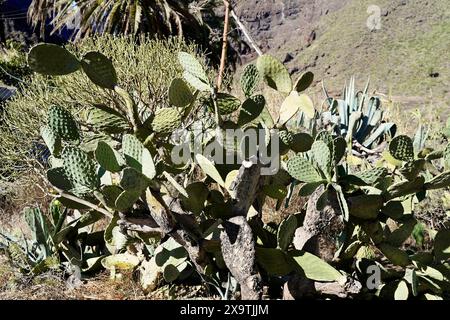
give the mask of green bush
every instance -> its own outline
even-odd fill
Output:
[[[103,90],[89,82],[87,76],[79,71],[66,77],[51,78],[34,73],[30,78],[20,85],[20,93],[4,107],[4,121],[0,129],[1,140],[0,149],[0,177],[17,175],[34,162],[36,153],[41,151],[35,144],[40,143],[39,128],[46,116],[47,108],[53,104],[63,105],[79,116],[88,108],[97,103],[109,105],[117,102],[117,94]],[[87,39],[75,45],[71,45],[67,48],[77,56],[88,51],[100,51],[111,59],[116,69],[118,78],[124,89],[132,95],[139,105],[142,113],[152,113],[157,106],[168,106],[167,90],[173,78],[181,76],[183,70],[177,61],[177,53],[182,50],[192,53],[198,53],[198,48],[194,45],[189,45],[176,38],[165,40],[150,40],[144,37],[123,36],[119,37],[107,35]]]

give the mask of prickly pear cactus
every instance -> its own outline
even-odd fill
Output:
[[[403,161],[412,161],[414,158],[414,152],[413,141],[408,136],[402,135],[394,138],[389,145],[389,150],[391,154],[395,159]]]
[[[97,173],[97,168],[94,161],[83,151],[77,147],[67,146],[62,151],[63,166],[69,177],[72,182],[91,189],[95,189],[99,187],[100,182]]]
[[[48,125],[51,130],[60,137],[65,140],[72,141],[76,141],[80,139],[80,136],[77,123],[70,112],[64,108],[60,106],[53,105],[49,108],[48,115]]]
[[[264,55],[259,57],[257,61],[257,68],[259,72],[270,87],[282,93],[289,94],[292,90],[292,83],[291,78],[286,68],[280,61],[273,57],[269,55]]]
[[[261,78],[260,74],[257,67],[252,64],[248,64],[245,68],[241,77],[241,87],[246,97],[250,97],[253,95],[257,88],[260,82]]]
[[[152,130],[158,133],[171,133],[181,125],[182,116],[178,110],[174,108],[162,108],[156,111],[155,116],[151,124]]]
[[[322,180],[322,178],[312,164],[306,159],[299,155],[297,155],[289,160],[287,164],[287,170],[291,176],[300,181],[308,183],[315,182]]]

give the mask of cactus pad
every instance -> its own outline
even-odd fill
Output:
[[[117,75],[112,63],[111,60],[102,54],[101,53],[92,51],[85,54],[82,59],[81,64],[83,70],[90,80],[95,84],[105,89],[113,90],[117,83]]]
[[[282,93],[289,94],[292,90],[292,82],[288,71],[284,65],[280,61],[273,57],[269,55],[264,55],[259,57],[257,61],[257,68],[259,72],[264,79],[270,87]]]
[[[314,75],[313,73],[308,71],[302,74],[297,81],[294,86],[294,90],[298,92],[301,92],[307,89],[312,83],[314,79]]]
[[[370,195],[364,195],[356,196],[348,198],[349,210],[350,214],[355,217],[362,219],[372,220],[377,218],[379,212],[383,205],[383,199],[381,195],[376,195],[372,194]]]
[[[259,84],[261,79],[259,72],[256,66],[252,64],[248,64],[245,68],[241,77],[240,81],[241,83],[241,87],[246,97],[249,97],[253,95]]]
[[[151,125],[153,130],[158,133],[171,133],[181,125],[181,120],[182,116],[178,110],[174,108],[162,108],[157,110],[154,118]]]
[[[78,148],[74,147],[65,147],[62,152],[63,166],[68,176],[73,183],[89,188],[94,189],[98,187],[100,183],[99,179],[97,175],[95,162],[89,157],[87,153]]]
[[[183,75],[186,81],[192,85],[195,88],[200,91],[210,91],[211,87],[207,76],[204,69],[198,60],[192,55],[188,53],[184,52],[180,52],[178,55],[178,59],[180,63],[184,69]]]
[[[240,107],[241,103],[241,101],[237,98],[229,94],[225,93],[218,93],[217,96],[217,103],[219,110],[222,115],[227,115],[235,111]]]
[[[381,243],[376,246],[380,249],[380,250],[393,264],[405,267],[410,263],[410,260],[408,254],[404,251],[387,243]]]
[[[257,118],[262,112],[266,103],[265,98],[261,95],[256,95],[256,96],[249,98],[243,102],[243,103],[241,107],[238,119],[238,124],[242,126],[243,125],[251,122]]]
[[[426,190],[431,190],[445,188],[449,186],[450,186],[450,171],[446,171],[429,180],[431,181],[426,182],[425,187]]]
[[[319,167],[325,175],[329,176],[331,173],[331,163],[332,165],[331,153],[329,148],[325,142],[321,141],[316,141],[312,144],[311,151],[313,159],[318,165]]]
[[[135,202],[139,200],[141,193],[140,191],[134,190],[128,191],[130,190],[125,190],[118,196],[115,202],[115,208],[119,211],[125,211],[133,206]]]
[[[76,141],[80,139],[80,136],[77,124],[71,113],[64,108],[59,106],[54,105],[49,108],[48,115],[48,125],[51,130],[57,135],[59,135],[62,139],[72,141]]]
[[[386,199],[389,200],[400,197],[406,196],[412,194],[417,193],[423,190],[425,181],[425,178],[422,176],[418,176],[415,180],[411,181],[402,181],[398,183],[392,185],[387,189],[386,194]],[[425,187],[429,188],[429,185]]]
[[[414,158],[414,153],[413,142],[409,137],[404,135],[401,135],[396,137],[390,142],[389,147],[389,151],[390,153],[395,159],[403,161],[412,161]]]
[[[56,134],[54,132],[49,126],[44,126],[40,128],[40,133],[45,143],[53,156],[58,156],[61,151],[62,147],[61,141],[60,137]]]
[[[305,152],[310,150],[313,142],[313,139],[309,134],[305,133],[298,133],[294,134],[293,139],[294,140],[291,146],[291,149],[295,152]]]
[[[96,129],[102,132],[110,134],[119,134],[124,132],[130,128],[130,127],[126,119],[118,112],[103,105],[96,105],[95,107],[87,110],[86,115],[86,122],[91,125]]]
[[[100,166],[105,169],[111,172],[119,172],[121,169],[121,167],[124,163],[124,159],[119,159],[122,157],[109,145],[103,141],[99,141],[97,147],[95,151],[95,157]]]
[[[302,182],[310,183],[315,182],[322,180],[321,176],[319,174],[315,169],[313,165],[306,159],[298,155],[289,160],[287,163],[287,170],[290,175],[294,178]]]
[[[137,191],[141,192],[146,189],[148,185],[148,181],[144,175],[140,172],[133,168],[129,167],[124,169],[122,173],[122,177],[120,182],[120,186],[125,190],[130,191]]]
[[[32,47],[28,55],[28,63],[32,70],[38,73],[55,76],[62,75],[66,75],[77,71],[80,67],[80,62],[76,57],[64,48],[54,44],[42,43]]]
[[[179,78],[175,78],[171,83],[169,90],[169,101],[172,105],[180,108],[184,108],[192,103],[194,97],[189,87],[184,80]]]
[[[122,151],[126,161],[127,165],[136,169],[140,172],[142,169],[142,154],[144,147],[142,143],[133,135],[125,134],[122,140]]]

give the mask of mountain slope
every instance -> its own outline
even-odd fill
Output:
[[[380,8],[381,18],[381,29],[370,30],[366,22],[373,13],[368,13],[368,7],[376,2],[372,0],[332,0],[326,1],[298,0],[272,1],[250,0],[238,6],[238,12],[264,51],[275,55],[284,60],[292,72],[299,72],[309,70],[314,72],[317,80],[324,80],[326,86],[334,91],[339,90],[351,75],[355,75],[361,87],[370,75],[373,89],[386,94],[403,97],[419,104],[424,101],[449,102],[450,96],[450,0],[430,0],[426,1],[404,0],[389,1],[385,0],[377,0],[376,5]],[[316,83],[317,90],[320,85]]]

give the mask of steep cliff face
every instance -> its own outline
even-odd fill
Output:
[[[249,0],[236,2],[236,11],[264,53],[270,53],[284,61],[292,73],[296,73],[309,70],[314,72],[317,80],[323,80],[330,90],[339,90],[350,76],[355,75],[361,87],[370,75],[372,85],[371,88],[381,93],[389,94],[402,100],[415,102],[419,105],[432,101],[438,104],[449,100],[450,66],[448,55],[450,44],[450,0],[430,0],[426,1],[404,0]],[[248,62],[256,57],[254,51],[249,48],[243,51],[243,63]],[[317,92],[320,86],[318,81],[316,85]]]

